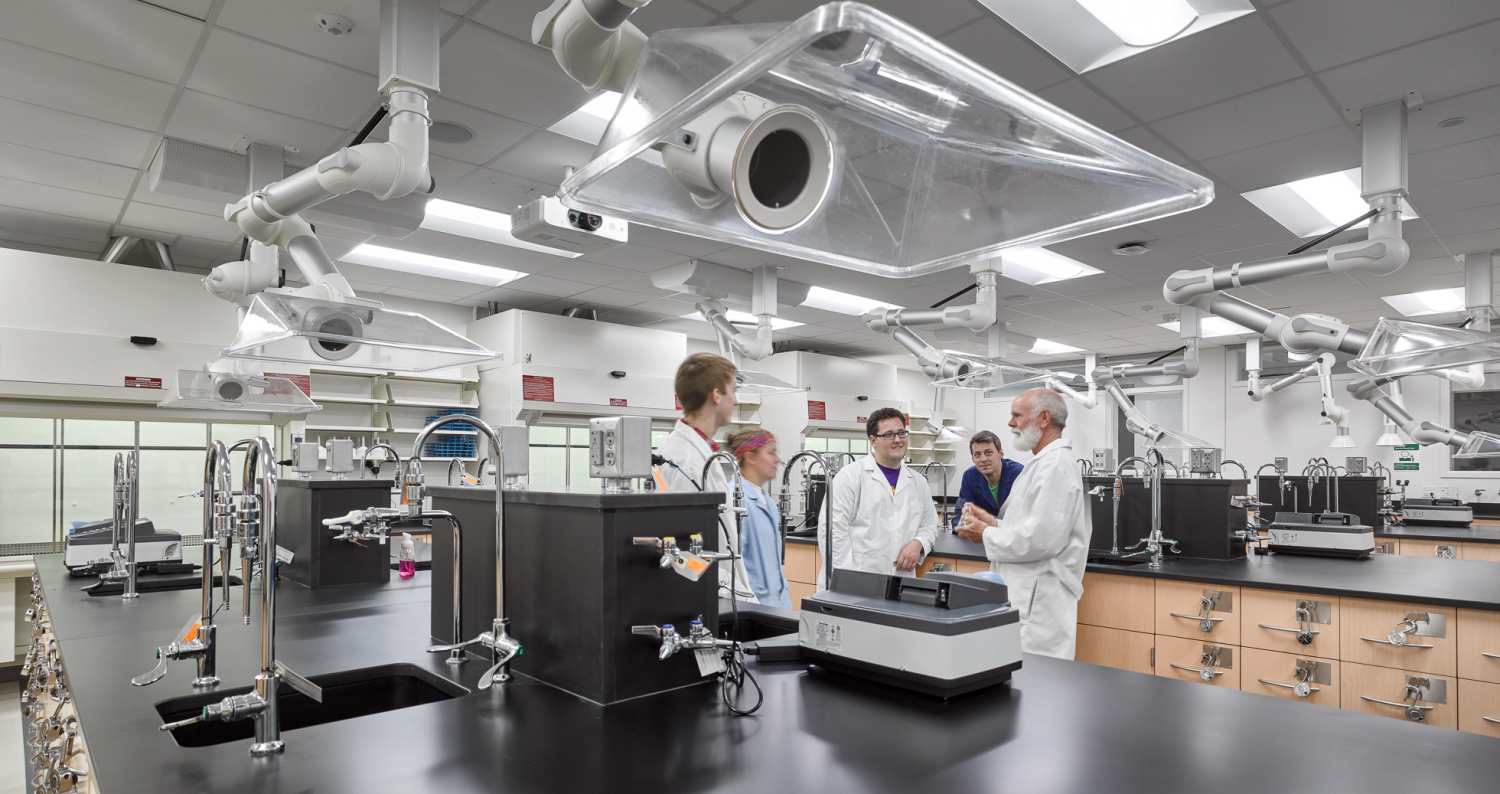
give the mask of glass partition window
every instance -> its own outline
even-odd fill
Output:
[[[1463,391],[1455,389],[1452,394],[1452,427],[1464,432],[1480,431],[1494,434],[1500,433],[1500,391]],[[1500,470],[1500,460],[1488,458],[1451,458],[1451,471],[1483,471]]]
[[[45,419],[0,417],[0,554],[19,553],[29,544],[50,542],[55,521],[55,491],[54,478],[57,456],[54,448],[55,420]]]

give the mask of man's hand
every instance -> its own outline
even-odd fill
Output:
[[[908,572],[913,571],[920,561],[923,553],[923,547],[920,541],[913,539],[902,550],[895,561],[895,566],[898,571]]]
[[[992,514],[972,503],[966,503],[960,524],[956,529],[957,534],[961,537],[972,542],[983,543],[983,533],[986,528],[997,525],[998,521]]]

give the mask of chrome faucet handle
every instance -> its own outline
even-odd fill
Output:
[[[446,645],[438,645],[432,646],[427,649],[427,653],[439,653],[455,651],[463,649],[480,642],[484,639],[482,635],[473,639],[458,643]]]
[[[170,661],[175,659],[192,658],[204,653],[207,647],[200,637],[199,629],[202,615],[193,615],[173,637],[172,641],[167,645],[157,649],[158,664],[149,672],[131,679],[132,686],[144,686],[154,683],[165,675]]]
[[[169,664],[170,659],[164,652],[164,648],[157,648],[157,657],[159,661],[155,668],[147,673],[131,679],[131,684],[135,686],[145,686],[153,683],[160,679],[166,674]]]
[[[508,674],[497,675],[501,669],[515,658],[524,655],[525,649],[518,640],[507,635],[503,626],[497,627],[498,634],[494,631],[485,633],[481,638],[485,645],[495,652],[495,663],[483,673],[478,684],[478,689],[487,690],[499,679],[502,683],[509,678]]]

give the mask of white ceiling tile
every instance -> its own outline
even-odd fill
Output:
[[[1500,229],[1493,229],[1466,234],[1458,234],[1445,236],[1444,242],[1457,253],[1463,253],[1481,251],[1492,251],[1500,249]]]
[[[393,287],[385,290],[383,294],[391,295],[436,303],[449,304],[456,302],[456,298],[445,294],[420,290],[410,289],[403,287]]]
[[[632,242],[688,257],[705,257],[729,249],[723,243],[645,226],[632,225],[630,232]]]
[[[0,177],[44,184],[90,193],[121,198],[126,196],[136,176],[136,171],[131,168],[0,142]]]
[[[182,236],[173,243],[171,247],[174,256],[180,254],[186,256],[207,259],[216,257],[232,248],[237,259],[238,251],[238,246],[221,241]]]
[[[632,14],[629,21],[648,35],[664,29],[689,28],[704,27],[718,15],[684,0],[652,0],[650,4]]]
[[[80,253],[91,258],[99,253],[103,243],[87,241],[66,237],[29,232],[7,228],[0,224],[0,239],[2,247],[16,247],[10,243],[17,243],[35,247],[70,251]]]
[[[1426,104],[1421,112],[1408,115],[1408,151],[1415,153],[1494,136],[1500,133],[1500,86]],[[1466,119],[1465,123],[1449,127],[1440,127],[1439,123],[1456,117]]]
[[[1189,160],[1180,151],[1174,148],[1148,128],[1144,127],[1135,127],[1116,133],[1118,137],[1147,152],[1175,164],[1185,164]]]
[[[228,242],[240,239],[242,235],[237,226],[223,220],[222,216],[203,214],[138,202],[131,202],[127,208],[121,222],[128,225],[163,232],[187,235],[204,239],[216,239]]]
[[[4,25],[0,30],[4,38],[115,69],[173,84],[180,80],[203,27],[201,23],[140,2],[98,2],[94,0],[9,0],[6,4]]]
[[[1500,228],[1500,203],[1492,205],[1427,216],[1426,220],[1438,235],[1446,238],[1451,235],[1460,235]],[[1500,201],[1500,195],[1492,195],[1489,200]]]
[[[1202,166],[1239,193],[1356,167],[1361,164],[1361,147],[1358,137],[1345,126],[1341,125],[1203,161]]]
[[[588,98],[582,88],[562,71],[549,51],[525,42],[499,35],[472,25],[464,25],[442,47],[442,83],[445,94],[455,100],[540,127],[546,127],[582,104]]]
[[[1345,121],[1308,79],[1299,79],[1154,122],[1151,126],[1153,130],[1181,148],[1194,158],[1201,160],[1319,130],[1343,125]]]
[[[1296,0],[1271,8],[1268,13],[1313,69],[1321,71],[1336,65],[1401,47],[1499,16],[1500,11],[1492,0],[1446,0],[1442,2],[1412,3],[1407,0]]]
[[[1089,72],[1093,83],[1144,120],[1151,121],[1300,76],[1303,72],[1259,16],[1252,14]]]
[[[1433,216],[1483,205],[1500,200],[1500,174],[1492,174],[1472,179],[1413,190],[1409,200],[1415,210],[1423,216]]]
[[[257,107],[340,128],[348,128],[363,122],[379,93],[372,76],[216,28],[211,34],[187,84],[188,88]]]
[[[529,275],[508,284],[516,290],[549,295],[559,298],[573,296],[592,289],[594,285],[554,278],[541,275]]]
[[[872,0],[867,4],[898,17],[931,35],[939,35],[951,31],[963,23],[978,19],[983,11],[966,0],[927,0],[918,5],[905,0]],[[749,6],[735,11],[735,18],[746,23],[791,22],[823,4],[818,0],[757,0]]]
[[[1290,242],[1274,242],[1238,249],[1230,249],[1223,252],[1205,255],[1201,257],[1202,264],[1185,260],[1182,264],[1189,269],[1198,269],[1204,266],[1211,266],[1215,267],[1247,262],[1253,262],[1285,256],[1299,241]]]
[[[1136,122],[1126,113],[1088,86],[1080,79],[1072,79],[1037,92],[1039,96],[1086,121],[1108,132],[1116,132],[1133,126]]]
[[[441,0],[440,7],[447,12],[460,15],[467,14],[478,0]]]
[[[16,100],[146,130],[154,130],[159,126],[175,90],[174,86],[39,49],[0,39],[0,73],[12,76],[0,83],[0,95]]]
[[[369,286],[375,286],[383,289],[400,284],[412,278],[412,274],[400,271],[371,267],[337,260],[336,264],[342,275],[352,283],[357,282]]]
[[[1409,183],[1413,189],[1500,173],[1500,136],[1410,154],[1409,160]],[[4,114],[0,112],[0,123],[3,123]]]
[[[205,20],[214,0],[152,0],[151,4],[198,20]]]
[[[466,255],[466,261],[514,270],[521,272],[539,274],[545,273],[559,261],[568,258],[560,256],[499,244],[487,244]]]
[[[601,287],[614,284],[639,275],[633,271],[590,262],[580,259],[559,258],[542,274],[558,278]]]
[[[644,304],[652,303],[656,300],[650,296],[616,290],[606,287],[602,287],[576,294],[568,299],[600,308],[607,307],[618,307],[623,308],[638,307]]]
[[[429,108],[434,121],[458,123],[475,133],[471,141],[460,144],[443,143],[434,141],[430,144],[432,153],[477,165],[483,165],[518,142],[536,128],[518,121],[464,105],[442,96],[433,98]]]
[[[419,291],[440,296],[439,302],[448,302],[453,299],[473,296],[491,289],[489,286],[428,276],[414,276],[409,280],[398,285],[398,289],[405,291]],[[396,294],[395,290],[388,290],[391,294]]]
[[[721,13],[727,12],[741,4],[742,0],[699,0],[699,4],[704,5],[716,10]]]
[[[20,241],[13,241],[8,239],[5,230],[0,228],[0,248],[14,249],[46,254],[84,259],[94,259],[88,252],[80,251],[76,249],[47,246]]]
[[[124,201],[119,198],[80,192],[36,183],[0,178],[0,204],[43,212],[101,222],[114,222],[118,216]]]
[[[943,37],[943,42],[1003,78],[1029,90],[1036,90],[1062,81],[1072,76],[1072,72],[1039,49],[1036,45],[1006,25],[993,18],[983,18]]]
[[[593,261],[635,272],[650,272],[683,261],[685,256],[637,244],[630,243],[600,252],[583,256],[582,260]],[[638,225],[632,225],[629,230],[630,237],[634,239],[640,229],[645,228]]]
[[[345,134],[342,129],[255,107],[208,94],[188,90],[183,92],[165,130],[168,136],[222,149],[231,149],[240,136],[272,144],[300,148],[301,154],[287,154],[288,162],[309,163],[340,142]]]
[[[218,26],[318,58],[336,63],[374,75],[378,70],[380,25],[379,4],[360,0],[321,0],[312,6],[303,0],[227,0],[217,20]],[[346,34],[336,36],[328,34],[319,24],[319,15],[328,12],[342,15],[354,23],[354,29]]]
[[[596,146],[557,133],[541,130],[491,163],[489,168],[551,185],[557,185],[562,181],[564,166],[578,168],[588,163],[592,158]]]
[[[556,301],[557,297],[524,292],[504,287],[500,287],[474,295],[477,299],[496,302],[506,307],[533,310],[550,304]]]
[[[466,255],[488,244],[483,241],[426,229],[421,229],[399,240],[378,236],[370,240],[371,244],[440,257],[469,261]]]
[[[446,199],[498,212],[511,213],[517,205],[531,201],[552,191],[545,183],[485,168],[477,168],[454,185],[438,184],[438,194]]]
[[[154,192],[147,187],[146,181],[142,180],[130,197],[133,202],[139,202],[201,214],[213,214],[222,212],[226,201],[208,202],[190,198],[182,197],[167,193]]]
[[[68,113],[0,98],[0,140],[36,149],[81,157],[138,169],[155,137],[150,133]]]
[[[532,4],[515,0],[489,0],[481,8],[468,14],[468,18],[480,24],[501,32],[521,41],[529,42],[531,26],[535,14],[546,7],[540,3]]]
[[[1420,91],[1425,101],[1435,101],[1469,91],[1492,86],[1500,81],[1500,49],[1495,43],[1500,34],[1500,20],[1491,22],[1323,72],[1320,77],[1336,99],[1346,107],[1382,100],[1415,89]]]
[[[1279,242],[1296,245],[1297,237],[1272,220],[1260,220],[1252,223],[1221,228],[1172,238],[1173,244],[1195,256],[1201,256]]]
[[[436,193],[441,193],[444,186],[453,186],[458,184],[477,169],[476,165],[435,155],[429,155],[429,170],[436,186]]]
[[[1137,225],[1161,238],[1174,237],[1199,231],[1260,220],[1267,216],[1223,182],[1214,182],[1215,198],[1209,205],[1196,210],[1146,222]]]
[[[0,228],[36,234],[68,238],[97,243],[101,246],[108,238],[109,224],[80,218],[63,216],[27,209],[0,205]]]

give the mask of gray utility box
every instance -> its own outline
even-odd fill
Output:
[[[1271,506],[1263,509],[1263,515],[1272,518],[1278,513],[1310,513],[1335,512],[1335,506],[1329,503],[1329,490],[1326,478],[1321,478],[1316,486],[1309,490],[1308,477],[1288,475],[1283,480],[1294,487],[1283,490],[1278,485],[1283,479],[1273,475],[1261,474],[1257,480],[1258,500]],[[1358,516],[1358,523],[1378,528],[1385,524],[1378,512],[1383,502],[1378,490],[1384,486],[1385,478],[1373,476],[1343,476],[1336,479],[1334,501],[1337,505],[1337,511]]]
[[[1246,528],[1246,510],[1232,507],[1231,496],[1247,494],[1249,480],[1212,478],[1164,478],[1161,502],[1161,531],[1166,538],[1177,540],[1181,556],[1211,559],[1232,559],[1246,557],[1245,542],[1231,540],[1231,533]],[[1121,550],[1150,534],[1151,494],[1140,477],[1125,477],[1119,513],[1119,543]],[[1111,547],[1113,512],[1113,476],[1091,476],[1083,478],[1085,492],[1097,485],[1105,485],[1103,500],[1087,495],[1092,521],[1090,549],[1108,551]],[[1167,558],[1179,556],[1166,552]]]
[[[309,587],[388,582],[390,577],[389,549],[372,540],[356,543],[333,540],[340,532],[321,524],[324,519],[341,517],[354,510],[390,506],[393,480],[315,480],[279,479],[278,483],[276,513],[278,545],[294,554],[292,561],[280,569],[282,577]]]
[[[715,492],[616,494],[507,491],[505,497],[505,591],[511,632],[527,649],[512,665],[513,670],[603,705],[713,680],[700,675],[693,653],[681,652],[664,661],[659,659],[660,640],[630,633],[631,626],[672,624],[685,636],[691,620],[701,618],[711,632],[718,635],[717,575],[709,570],[696,583],[660,565],[661,551],[632,544],[635,537],[673,537],[685,548],[690,535],[703,534],[706,549],[718,550],[717,515],[725,496]],[[489,628],[495,614],[494,537],[494,491],[488,488],[432,487],[433,508],[453,512],[462,522],[465,584],[462,604],[465,640]],[[451,633],[451,579],[452,533],[433,522],[433,637],[447,642]]]

